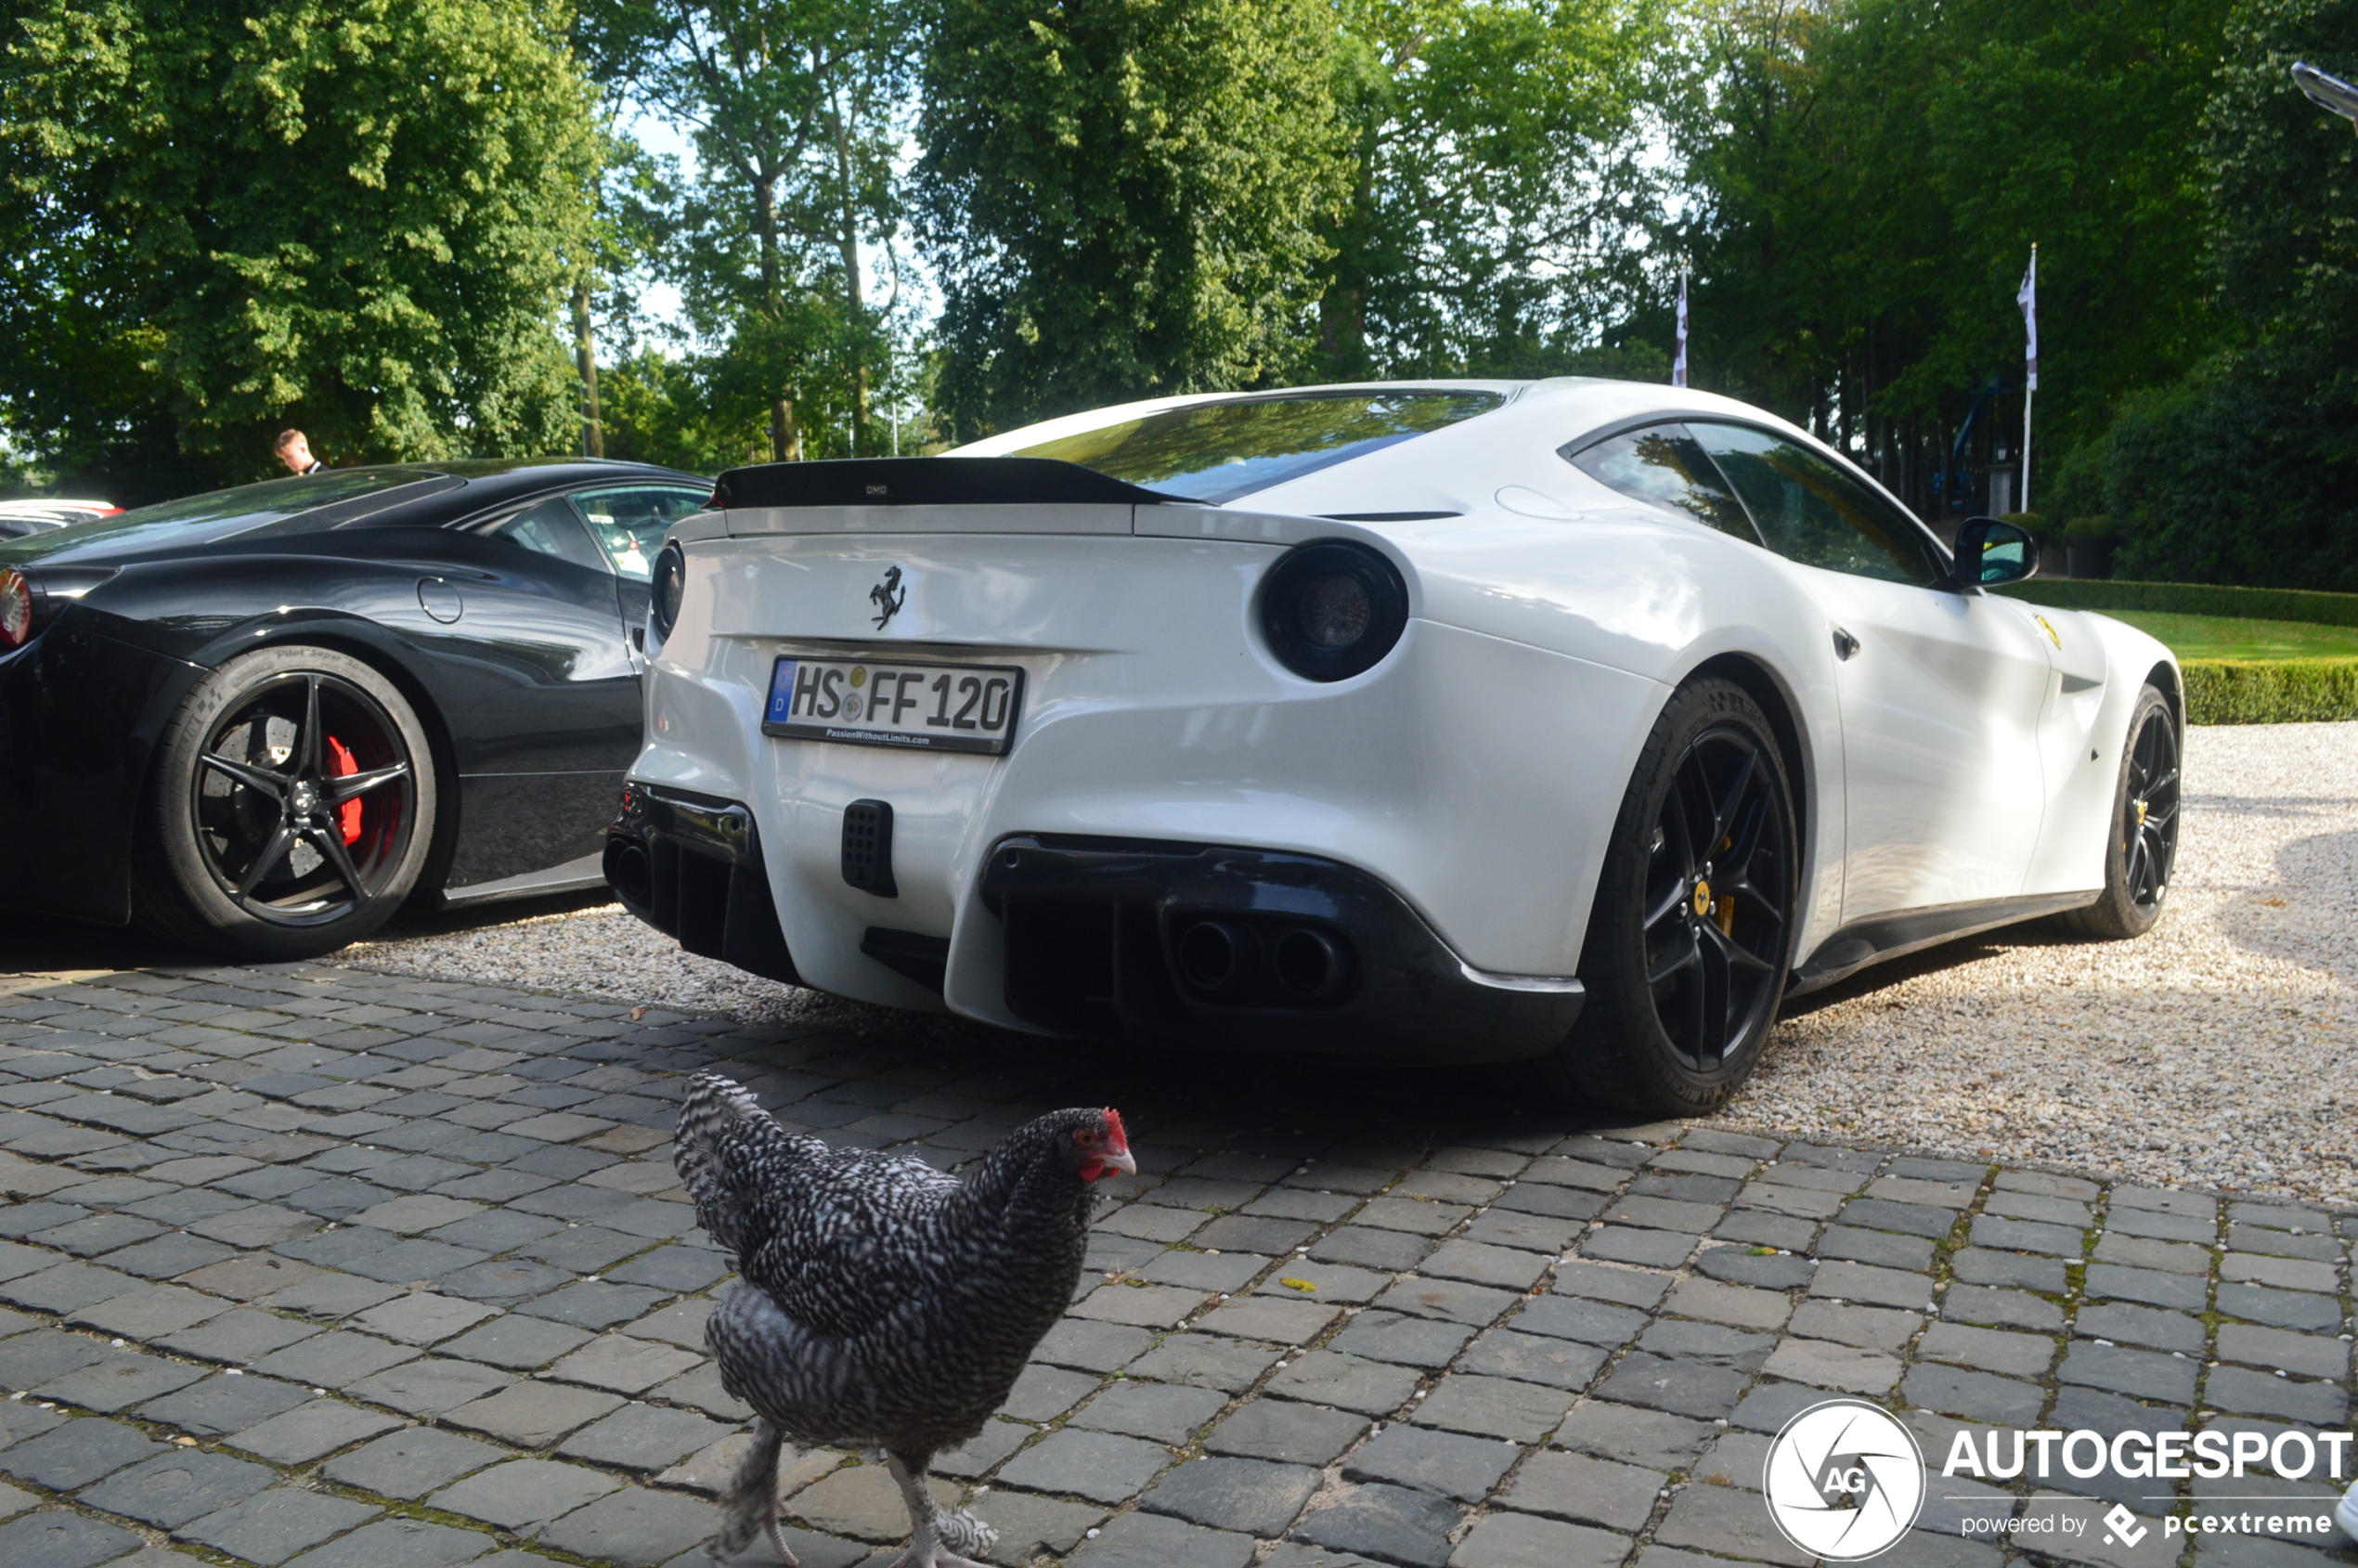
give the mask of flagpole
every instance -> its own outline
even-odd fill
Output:
[[[1677,351],[1672,370],[1672,386],[1685,389],[1689,383],[1688,342],[1689,328],[1688,308],[1688,270],[1682,265],[1677,315]]]
[[[2021,496],[2018,509],[2025,512],[2030,512],[2030,474],[2033,402],[2038,384],[2038,356],[2036,317],[2036,291],[2038,247],[2035,241],[2031,248],[2029,266],[2025,281],[2023,303],[2027,330],[2027,368],[2021,459]]]

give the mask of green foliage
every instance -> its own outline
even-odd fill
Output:
[[[2289,63],[2300,58],[2339,74],[2358,73],[2358,0],[2235,0],[2229,6],[2219,85],[2203,121],[2215,223],[2210,242],[2222,281],[2222,305],[2246,330],[2250,344],[2316,378],[2326,401],[2345,408],[2358,399],[2358,368],[2348,357],[2358,333],[2358,146],[2349,123],[2319,110],[2289,84]]]
[[[2107,541],[2116,541],[2124,538],[2124,532],[2108,514],[2098,513],[2071,518],[2064,528],[2065,538]]]
[[[2303,58],[2339,73],[2358,69],[2358,0],[2240,0],[2228,10],[2224,58],[2202,128],[2211,202],[2210,246],[2232,336],[2222,352],[2188,378],[2133,398],[2089,456],[2083,490],[2131,527],[2122,569],[2216,583],[2358,588],[2358,146],[2346,121],[2321,112],[2288,83],[2289,62]]]
[[[2294,590],[2213,586],[2192,583],[2120,580],[2087,581],[2042,578],[1991,590],[2031,603],[2064,608],[2104,612],[2132,611],[2187,616],[2237,617],[2358,628],[2358,595]]]
[[[1869,416],[1912,422],[1912,463],[1942,457],[1972,387],[1994,375],[2019,392],[2024,338],[2014,298],[2033,240],[2041,242],[2041,450],[2058,452],[2104,427],[2125,395],[2182,372],[2213,344],[2209,279],[2188,261],[2201,250],[2201,173],[2193,141],[2219,54],[2220,10],[2214,0],[1857,0],[1823,6],[1794,0],[1703,0],[1701,71],[1689,110],[1672,115],[1702,211],[1687,237],[1696,260],[1694,360],[1698,381],[1848,430]],[[2000,401],[1997,429],[2019,429],[2019,395]]]
[[[1644,230],[1662,202],[1665,172],[1648,158],[1643,121],[1669,32],[1658,0],[1341,0],[1336,96],[1350,138],[1350,201],[1324,229],[1333,249],[1320,297],[1320,373],[1329,376],[1613,374],[1576,364],[1583,346],[1627,319],[1645,292],[1644,251],[1627,240]],[[1635,379],[1667,380],[1668,356],[1651,343],[1639,358],[1613,360],[1645,372]]]
[[[573,443],[575,389],[554,323],[586,227],[596,151],[586,83],[565,51],[563,10],[526,0],[20,0],[0,58],[0,227],[10,254],[0,303],[0,421],[62,476],[121,477],[127,500],[266,473],[277,427],[300,424],[329,461],[564,450]]]
[[[872,393],[889,375],[901,266],[891,249],[902,200],[892,162],[903,141],[900,113],[913,48],[909,7],[893,0],[584,0],[583,45],[601,71],[690,129],[699,156],[696,176],[667,194],[662,272],[680,287],[689,324],[704,345],[693,376],[714,401],[710,417],[732,431],[758,411],[774,457],[840,456],[883,449]],[[882,244],[894,294],[880,307],[869,298],[871,264],[861,254],[862,243]]]
[[[766,408],[741,405],[731,413],[719,412],[708,389],[690,362],[647,348],[600,373],[606,457],[622,460],[647,462],[710,474],[732,466],[767,460]]]
[[[2096,462],[2102,503],[2128,530],[2120,568],[2133,576],[2217,583],[2358,590],[2358,515],[2350,501],[2358,464],[2340,454],[2337,426],[2358,416],[2358,408],[2337,408],[2286,367],[2281,356],[2263,348],[2227,356],[2196,376],[2135,397],[2098,445]]]
[[[1534,370],[1535,374],[1596,378],[1667,384],[1672,377],[1673,353],[1659,344],[1644,341],[1629,341],[1625,343],[1600,344],[1550,356],[1546,369]]]
[[[1345,127],[1334,103],[1338,66],[1331,13],[1320,0],[1103,0],[1050,6],[1031,0],[933,0],[923,67],[917,201],[945,300],[939,379],[944,414],[963,436],[1127,398],[1286,382],[1304,362],[1328,229],[1346,198]]]
[[[2182,664],[2189,724],[2245,724],[2358,720],[2358,659],[2314,659],[2274,662],[2196,661]]]

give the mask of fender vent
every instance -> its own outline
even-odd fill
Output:
[[[841,849],[842,879],[850,887],[885,898],[897,898],[897,888],[892,870],[892,806],[883,800],[866,799],[851,802],[845,808]]]

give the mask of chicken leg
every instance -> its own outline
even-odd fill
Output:
[[[798,1568],[797,1558],[786,1546],[778,1519],[776,1471],[782,1443],[781,1431],[763,1419],[755,1425],[752,1445],[721,1498],[722,1526],[706,1548],[714,1563],[727,1563],[744,1550],[757,1533],[766,1532],[784,1568]]]
[[[901,1491],[913,1523],[913,1546],[891,1564],[889,1568],[991,1568],[986,1564],[953,1551],[951,1544],[977,1550],[988,1549],[997,1539],[994,1530],[963,1511],[945,1515],[922,1484],[930,1455],[920,1456],[913,1465],[898,1453],[888,1455],[888,1471]]]

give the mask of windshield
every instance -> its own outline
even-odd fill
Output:
[[[193,543],[218,538],[380,491],[435,477],[431,472],[404,466],[337,470],[208,492],[0,544],[0,562],[23,563],[71,551],[121,555],[161,543]]]
[[[1216,505],[1483,413],[1504,403],[1503,394],[1472,390],[1382,390],[1226,400],[1181,407],[1018,449],[1013,455],[1060,460],[1185,499]]]

